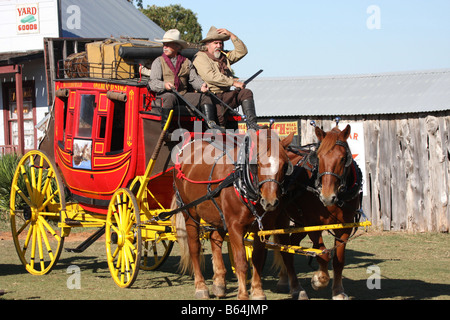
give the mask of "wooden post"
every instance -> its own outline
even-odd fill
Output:
[[[18,146],[19,146],[18,150],[19,154],[23,155],[25,154],[24,137],[24,128],[23,105],[23,98],[22,75],[22,70],[21,66],[17,65],[16,68],[15,78],[16,86],[16,109],[17,113],[18,135]]]

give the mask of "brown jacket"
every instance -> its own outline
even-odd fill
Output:
[[[206,82],[210,90],[214,93],[221,93],[229,90],[233,84],[234,78],[230,75],[225,75],[220,72],[218,63],[209,58],[205,52],[199,51],[194,59],[193,64],[201,78]],[[230,66],[240,60],[248,53],[247,48],[241,40],[237,38],[236,40],[232,41],[235,49],[227,53],[227,64],[229,69],[231,70]]]
[[[189,75],[190,74],[190,70],[189,66],[190,62],[187,58],[181,66],[181,68],[178,74],[181,84],[180,82],[180,87],[178,88],[178,92],[183,95],[187,92]],[[172,71],[167,64],[163,57],[159,57],[161,64],[163,77],[163,81],[165,82],[169,82],[174,85],[174,75]]]

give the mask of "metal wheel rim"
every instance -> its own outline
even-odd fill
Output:
[[[109,204],[106,222],[106,250],[109,269],[114,282],[120,287],[127,288],[131,286],[137,278],[141,257],[141,231],[139,227],[140,223],[140,214],[136,198],[130,190],[125,188],[121,188],[115,192]]]
[[[173,247],[174,241],[166,240],[147,240],[149,241],[144,241],[142,251],[142,256],[141,261],[140,268],[147,271],[157,270],[166,260],[169,257]]]
[[[62,251],[64,239],[61,235],[61,230],[57,224],[61,219],[61,212],[65,211],[65,196],[62,181],[56,166],[43,151],[33,150],[24,155],[19,162],[15,172],[11,188],[10,209],[10,219],[12,235],[18,256],[28,272],[35,275],[41,275],[49,273],[57,262]]]

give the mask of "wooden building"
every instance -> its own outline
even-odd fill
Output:
[[[161,38],[164,34],[163,30],[126,0],[77,0],[11,0],[0,2],[0,154],[14,151],[22,154],[28,150],[37,148],[38,141],[42,134],[36,127],[45,116],[53,102],[52,90],[53,84],[46,71],[45,50],[58,54],[58,59],[62,59],[75,52],[84,51],[84,43],[99,39],[126,37],[145,39]],[[44,39],[57,39],[52,42]]]
[[[319,127],[328,130],[335,126],[334,120],[336,116],[342,117],[341,124],[349,123],[354,126],[363,128],[363,162],[358,162],[364,173],[364,190],[363,211],[379,230],[405,230],[409,232],[449,232],[450,221],[450,70],[433,70],[429,71],[386,73],[381,74],[292,78],[256,79],[248,85],[254,92],[258,116],[266,120],[272,118],[283,123],[293,122],[298,131],[298,144],[306,144],[317,141],[313,128],[309,123],[313,119]]]

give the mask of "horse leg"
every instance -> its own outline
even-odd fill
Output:
[[[202,250],[200,241],[199,236],[199,227],[196,223],[189,219],[186,223],[186,228],[189,247],[189,252],[191,257],[193,270],[194,270],[195,298],[200,299],[209,299],[209,291],[206,285],[201,269],[200,255]]]
[[[212,251],[213,267],[214,273],[212,290],[214,295],[219,298],[222,298],[226,296],[226,282],[225,278],[226,274],[226,268],[223,260],[222,251],[222,247],[224,239],[224,235],[219,231],[215,231],[210,234],[210,239]]]
[[[293,298],[297,298],[299,300],[309,300],[308,296],[306,292],[303,288],[298,280],[297,275],[295,272],[294,263],[294,255],[286,252],[282,252],[281,255],[283,259],[284,264],[286,267],[286,272],[289,278],[289,285],[291,289],[290,292]],[[290,239],[289,235],[279,235],[281,243],[286,243]],[[297,241],[300,243],[301,239]]]
[[[276,251],[274,255],[275,255],[275,261],[280,260],[280,255],[283,263],[275,262],[277,264],[281,267],[280,274],[279,273],[280,278],[277,284],[277,291],[284,292],[288,291],[294,299],[298,297],[298,300],[309,300],[308,296],[306,292],[302,287],[297,277],[294,266],[294,255],[289,253]],[[279,235],[277,240],[281,243],[289,243],[290,240],[292,245],[298,245],[304,236],[296,238],[293,243],[290,239],[289,235]]]
[[[229,229],[229,237],[234,259],[235,263],[235,272],[238,279],[238,299],[243,300],[248,300],[249,297],[246,286],[246,277],[248,269],[248,265],[246,257],[245,250],[243,242],[243,236],[244,232],[242,227],[238,226],[231,225]]]
[[[347,294],[345,294],[342,282],[342,273],[344,268],[345,262],[345,249],[346,243],[339,245],[340,243],[336,238],[335,242],[335,246],[337,246],[335,250],[335,254],[333,258],[333,274],[332,297],[333,300],[349,300]],[[346,233],[340,238],[343,241],[347,241],[350,234]]]
[[[311,280],[311,284],[314,290],[320,290],[326,288],[328,285],[330,278],[328,270],[328,264],[330,260],[330,255],[328,254],[317,255],[317,260],[319,264],[319,270],[313,273]],[[324,250],[326,249],[323,240],[321,232],[314,232],[309,235],[313,243],[313,247],[317,249]]]
[[[253,300],[265,300],[266,298],[262,286],[262,282],[261,278],[266,256],[265,244],[261,242],[259,237],[256,234],[253,244],[252,262],[253,266],[253,274],[251,284],[251,294]]]
[[[290,292],[289,279],[287,269],[284,264],[279,265],[280,269],[280,270],[278,275],[279,279],[277,283],[276,290],[276,292],[283,293],[288,293]],[[274,260],[282,260],[282,257],[280,252],[276,250],[274,252]]]

